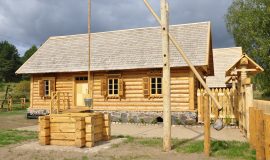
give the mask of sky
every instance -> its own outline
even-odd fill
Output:
[[[6,40],[15,45],[21,55],[33,45],[37,45],[38,47],[43,43],[51,36],[55,36],[77,34],[87,33],[87,0],[0,0],[0,41]],[[232,36],[226,31],[225,16],[228,8],[231,4],[233,0],[168,0],[170,8],[170,24],[176,24],[193,23],[207,21],[211,22],[213,41],[213,47],[216,48],[231,47],[235,45]],[[146,27],[159,26],[155,20],[144,4],[142,0],[91,0],[91,28],[92,32],[98,32]],[[159,14],[159,0],[149,0],[149,2],[157,13]]]

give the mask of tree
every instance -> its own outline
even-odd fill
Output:
[[[37,48],[34,44],[32,47],[27,50],[21,59],[22,59],[22,63],[26,62],[37,50]]]
[[[258,88],[263,92],[263,95],[268,96],[270,95],[270,0],[234,0],[231,6],[230,6],[226,15],[226,22],[228,31],[233,35],[235,42],[237,46],[242,46],[244,51],[266,70],[262,73],[257,75],[254,79],[256,83]]]
[[[15,46],[6,41],[1,41],[0,44],[0,81],[7,82],[12,82],[17,81],[21,78],[19,77],[21,76],[15,75],[15,71],[20,67],[21,63],[19,55],[17,50]]]

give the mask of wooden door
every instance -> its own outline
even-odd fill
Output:
[[[84,101],[84,97],[88,92],[88,83],[76,83],[76,106],[85,106]]]

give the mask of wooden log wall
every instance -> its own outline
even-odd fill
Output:
[[[238,116],[237,93],[231,89],[225,88],[221,88],[217,89],[211,89],[212,92],[218,100],[222,107],[223,107],[222,111],[218,112],[218,110],[214,103],[213,103],[212,99],[209,100],[210,114],[211,119],[215,119],[217,117],[222,118],[226,123],[230,124],[231,123],[235,123],[237,119],[238,121]],[[203,110],[203,93],[205,93],[204,89],[197,89],[197,94],[198,114],[199,122],[203,122],[204,117]]]
[[[254,100],[253,105],[254,107],[249,108],[249,125],[250,137],[249,141],[252,148],[256,150],[256,159],[265,160],[266,158],[266,160],[270,159],[270,101]]]
[[[123,98],[104,98],[101,92],[101,82],[105,75],[109,75],[109,72],[93,72],[91,76],[95,80],[93,80],[91,85],[93,90],[93,106],[95,110],[112,110],[135,111],[162,111],[162,106],[163,102],[162,97],[145,97],[143,93],[143,77],[153,77],[148,73],[153,70],[131,70],[127,71],[120,71],[114,73],[121,74],[122,79],[124,83],[124,94]],[[50,98],[43,98],[38,94],[39,90],[39,86],[38,81],[43,79],[46,77],[55,77],[55,91],[67,93],[65,97],[61,96],[60,103],[60,109],[63,109],[63,103],[69,108],[76,108],[76,98],[75,100],[76,85],[75,76],[87,76],[87,72],[84,73],[69,73],[51,74],[33,75],[31,83],[32,88],[31,97],[32,103],[31,101],[32,108],[49,108],[50,104]],[[196,97],[195,78],[189,69],[171,69],[171,101],[172,111],[194,111],[197,109],[195,101]]]
[[[59,74],[44,74],[32,75],[31,82],[30,102],[31,108],[49,109],[50,105],[51,97],[41,97],[39,94],[39,82],[40,80],[55,79],[55,93],[56,91],[60,92],[63,92],[60,97],[60,105],[62,110],[64,106],[63,102],[64,103],[65,103],[66,108],[72,108],[73,104],[73,92],[74,94],[73,87],[73,74],[67,74],[61,73]],[[64,92],[64,96],[63,94]]]
[[[109,99],[111,98],[106,99],[101,93],[101,81],[104,77],[104,73],[98,73],[94,75],[94,87],[93,89],[94,109],[99,110],[117,110],[140,111],[162,111],[163,101],[162,97],[145,97],[143,93],[143,77],[146,77],[148,71],[142,70],[138,71],[134,71],[122,72],[121,76],[124,82],[124,91],[125,93],[124,98],[118,99]],[[172,111],[186,111],[190,110],[194,111],[194,102],[194,98],[190,95],[194,94],[194,85],[192,90],[189,85],[192,77],[190,78],[189,70],[175,69],[171,71],[171,103]]]
[[[101,113],[72,113],[70,114],[52,114],[49,116],[45,116],[39,117],[39,129],[40,127],[39,136],[39,143],[42,145],[60,145],[62,146],[93,147],[96,142],[106,140],[110,140],[111,133],[105,131],[110,131],[110,115]]]

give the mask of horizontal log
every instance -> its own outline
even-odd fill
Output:
[[[50,137],[51,135],[51,140],[75,140],[75,133],[51,133],[51,134]]]
[[[80,148],[85,146],[86,143],[85,138],[80,138],[82,139],[75,139],[75,145],[76,147],[80,147]]]
[[[74,141],[66,140],[51,140],[50,143],[52,145],[67,146],[75,146],[75,141],[73,140]]]
[[[74,132],[75,134],[75,124],[71,123],[51,123],[50,126],[51,133],[58,132],[63,132],[72,133]]]
[[[51,116],[50,118],[50,122],[53,123],[57,122],[58,123],[72,123],[70,122],[75,123],[76,121],[76,119],[71,117],[59,117]]]

